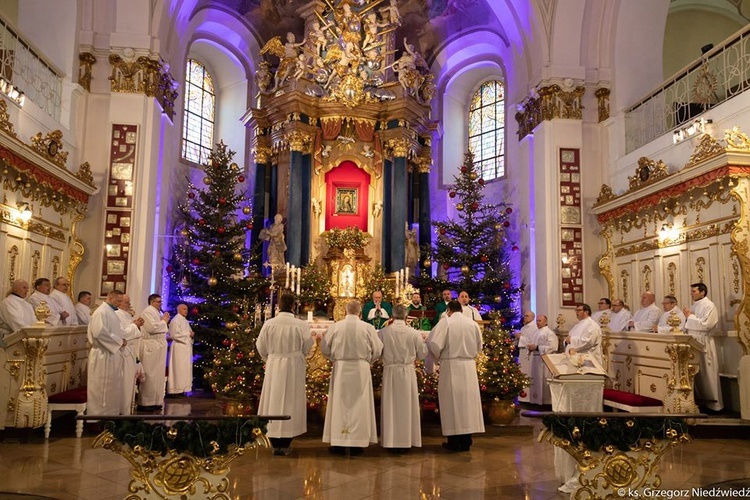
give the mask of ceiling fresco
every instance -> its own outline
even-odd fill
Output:
[[[402,48],[404,38],[416,46],[428,62],[432,62],[441,45],[446,41],[462,31],[496,23],[495,15],[484,0],[395,0],[403,22],[396,32],[397,47]],[[263,46],[272,37],[292,32],[301,40],[304,29],[303,22],[297,13],[298,9],[310,3],[309,0],[212,0],[211,3],[220,3],[234,10],[247,19],[261,38],[259,45]],[[389,0],[352,0],[348,2],[358,9],[363,9],[373,4],[384,7],[388,5]]]

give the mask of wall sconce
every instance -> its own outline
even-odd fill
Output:
[[[1,92],[14,102],[21,107],[23,107],[25,100],[25,96],[23,92],[8,81],[4,78],[0,76],[0,92]]]
[[[658,237],[659,243],[663,243],[669,241],[676,242],[679,236],[679,230],[671,223],[664,223],[658,233]]]
[[[32,216],[32,212],[30,206],[28,202],[18,202],[17,206],[19,213],[18,218],[24,223],[28,223]]]
[[[701,117],[690,124],[678,129],[673,132],[673,144],[676,144],[696,135],[706,133],[706,125],[713,123],[711,119],[706,119]]]

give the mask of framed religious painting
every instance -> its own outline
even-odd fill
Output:
[[[336,187],[335,206],[335,215],[357,215],[358,211],[358,188],[340,188]]]

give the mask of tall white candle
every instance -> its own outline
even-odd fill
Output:
[[[397,270],[396,274],[395,287],[395,291],[396,297],[398,297],[400,292],[400,282],[399,284],[400,278],[400,274]]]
[[[297,295],[301,294],[300,293],[301,272],[301,268],[297,268],[296,271],[297,271],[296,290]]]
[[[290,273],[289,266],[289,262],[286,262],[285,268],[286,268],[285,288],[289,288]]]

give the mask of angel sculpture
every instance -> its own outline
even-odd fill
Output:
[[[321,201],[316,198],[313,197],[311,200],[311,206],[313,214],[315,218],[319,218],[322,212],[322,210]]]
[[[274,78],[274,90],[278,89],[292,74],[297,67],[299,52],[300,48],[305,44],[305,40],[297,44],[295,35],[289,31],[286,36],[287,42],[282,45],[280,36],[275,36],[264,45],[260,52],[263,55],[269,52],[273,55],[280,58],[280,62]]]

